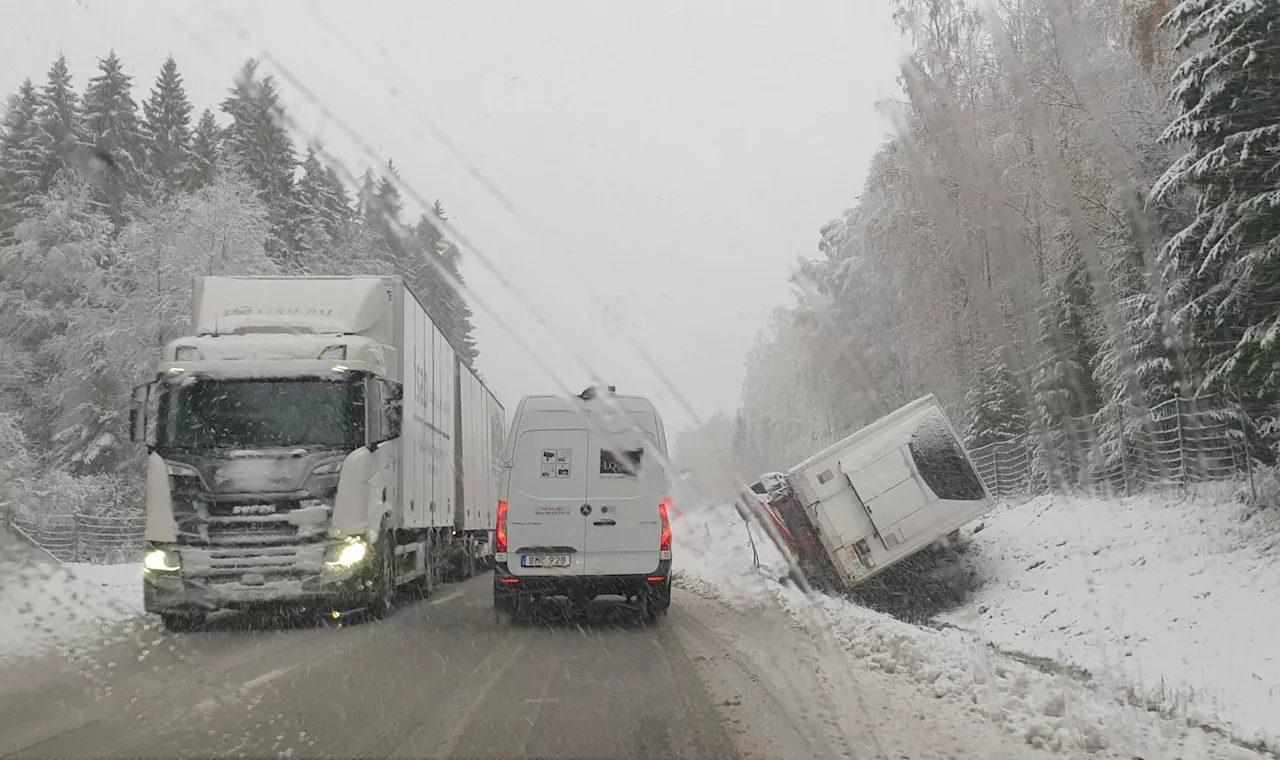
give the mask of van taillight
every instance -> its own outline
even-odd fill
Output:
[[[660,551],[671,551],[672,541],[672,534],[668,511],[673,505],[670,499],[664,499],[659,505],[662,531],[661,534]]]
[[[495,553],[507,553],[507,536],[506,525],[508,506],[507,501],[500,501],[498,505],[495,535]]]

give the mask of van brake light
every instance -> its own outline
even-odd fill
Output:
[[[508,504],[505,500],[498,503],[495,536],[495,553],[507,553],[507,534],[506,527]]]
[[[672,532],[668,512],[673,505],[670,499],[664,499],[659,505],[659,510],[662,530],[661,535],[660,551],[671,551],[672,545]]]

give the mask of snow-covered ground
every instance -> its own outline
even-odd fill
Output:
[[[964,558],[983,585],[964,607],[939,619],[976,633],[1003,650],[1042,657],[1087,669],[1095,681],[1132,694],[1133,698],[1168,714],[1226,730],[1235,737],[1280,749],[1280,524],[1276,511],[1254,511],[1230,500],[1229,483],[1198,488],[1190,497],[1159,493],[1118,500],[1043,497],[1017,507],[1001,507],[973,537]]]
[[[90,642],[112,624],[142,613],[140,564],[98,565],[83,563],[55,564],[14,543],[7,541],[0,545],[6,556],[0,560],[0,662],[61,648],[73,648]]]
[[[757,529],[754,540],[762,567],[754,568],[746,527],[731,506],[688,513],[677,529],[677,585],[705,597],[715,598],[741,610],[764,604],[781,605],[797,627],[834,636],[847,661],[826,666],[851,672],[856,684],[858,672],[895,677],[934,697],[939,710],[965,711],[974,719],[987,719],[1020,742],[1066,755],[1129,758],[1256,758],[1261,756],[1219,735],[1125,702],[1121,694],[1106,683],[1090,682],[1031,666],[992,651],[978,635],[955,629],[934,630],[911,625],[840,599],[816,595],[807,599],[795,589],[776,581],[784,569],[782,558]]]

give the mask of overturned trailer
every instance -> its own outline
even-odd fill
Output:
[[[818,588],[850,590],[940,541],[957,534],[962,527],[993,509],[994,501],[957,434],[933,394],[907,404],[791,468],[783,476],[784,485],[770,489],[760,480],[751,490],[770,494],[769,503],[788,529],[790,546],[810,583]]]

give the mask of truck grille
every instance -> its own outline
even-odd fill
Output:
[[[190,499],[174,505],[180,544],[208,547],[256,547],[261,548],[284,547],[323,542],[327,534],[330,507],[308,496],[271,502],[243,499],[210,501]]]
[[[325,546],[322,542],[296,546],[259,547],[253,548],[213,548],[183,553],[184,574],[189,578],[200,579],[210,583],[237,582],[250,574],[259,575],[268,580],[306,577],[322,572],[325,556]]]

